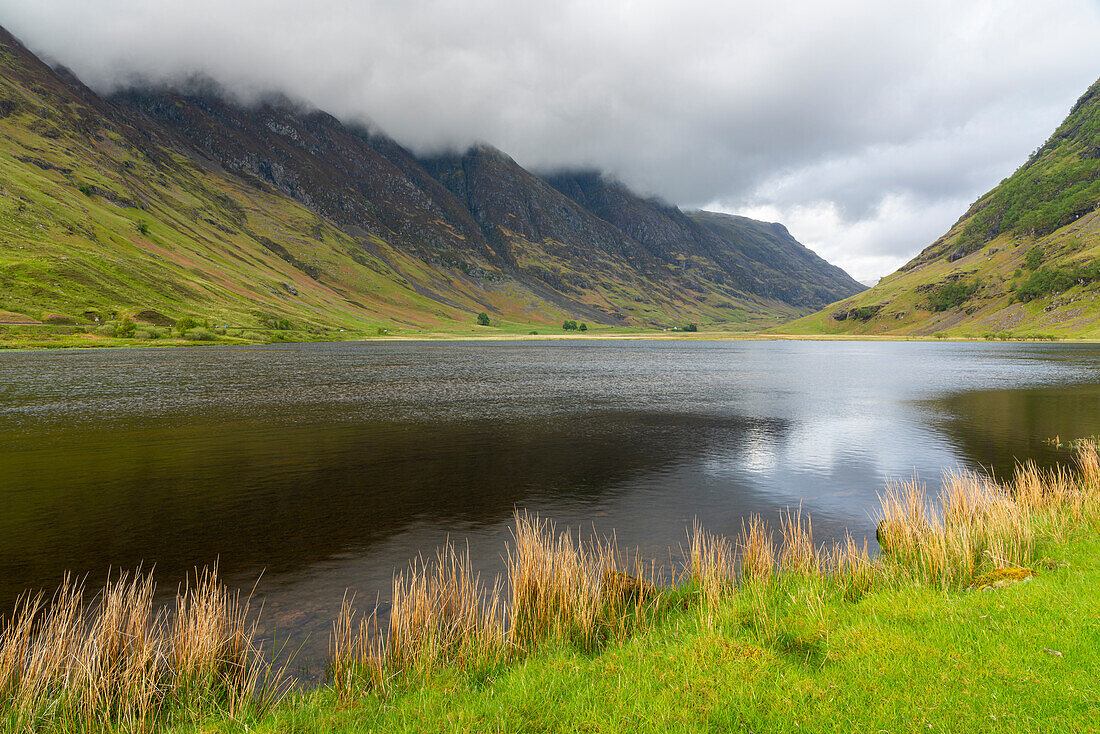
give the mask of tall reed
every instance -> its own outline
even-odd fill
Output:
[[[6,730],[27,732],[48,728],[64,731],[149,731],[170,715],[192,717],[206,711],[235,717],[247,710],[260,711],[274,704],[285,688],[281,677],[264,664],[254,643],[255,623],[248,623],[248,604],[221,584],[216,569],[199,574],[196,585],[179,592],[174,608],[155,614],[152,573],[122,574],[108,583],[94,601],[85,604],[83,585],[67,577],[49,602],[40,595],[23,598],[0,628],[0,710]]]
[[[765,582],[771,578],[775,564],[775,545],[770,529],[759,515],[751,514],[746,524],[743,520],[737,546],[740,552],[741,579],[746,582]]]
[[[696,522],[689,533],[685,573],[705,622],[712,623],[723,600],[735,594],[739,581],[746,591],[744,610],[759,629],[771,629],[775,594],[820,603],[826,587],[839,588],[845,598],[854,599],[884,580],[900,577],[942,587],[964,587],[994,570],[1024,566],[1033,560],[1037,517],[1052,525],[1069,525],[1100,514],[1100,459],[1092,443],[1078,449],[1076,476],[1064,470],[1040,471],[1031,462],[1020,466],[1009,486],[969,471],[949,471],[934,502],[920,480],[890,481],[880,496],[877,537],[883,552],[873,560],[866,540],[859,542],[849,533],[825,547],[816,547],[811,519],[800,508],[780,513],[777,537],[755,513],[745,520],[735,541],[711,533]],[[508,582],[483,588],[470,570],[468,556],[447,546],[430,565],[420,562],[395,578],[389,636],[381,635],[372,616],[356,621],[347,602],[333,630],[332,679],[337,691],[347,691],[352,679],[380,689],[400,671],[448,663],[464,666],[481,656],[496,660],[529,651],[547,639],[587,648],[627,636],[646,623],[661,592],[653,582],[653,571],[637,561],[626,563],[613,537],[586,541],[533,515],[517,513],[507,556]]]
[[[732,592],[736,578],[736,551],[728,539],[709,532],[696,520],[693,524],[689,538],[688,561],[688,580],[697,587],[701,598],[701,611],[708,622],[713,623],[717,608],[722,598]]]
[[[155,587],[150,573],[120,574],[88,603],[83,585],[67,576],[54,596],[25,595],[0,626],[0,728],[12,731],[150,731],[178,716],[188,720],[212,712],[239,718],[272,706],[286,689],[284,675],[263,662],[255,643],[256,625],[248,600],[219,582],[216,568],[198,573],[166,611],[154,612]],[[722,601],[736,593],[738,579],[747,594],[746,607],[764,630],[772,630],[773,612],[786,604],[823,605],[823,595],[832,584],[852,599],[882,581],[900,577],[942,587],[961,587],[1000,569],[1017,569],[1033,562],[1037,534],[1070,530],[1082,523],[1100,524],[1100,458],[1093,443],[1081,443],[1076,454],[1077,471],[1041,470],[1030,462],[1020,465],[1007,485],[969,471],[948,472],[935,502],[919,479],[887,483],[876,518],[881,554],[872,560],[867,545],[848,534],[828,547],[815,547],[811,518],[791,509],[780,515],[778,540],[759,515],[749,515],[735,541],[713,534],[697,523],[690,530],[686,570],[689,583],[697,588],[705,619],[713,620]],[[429,560],[419,559],[394,577],[389,624],[383,632],[375,614],[359,615],[346,597],[332,631],[329,678],[341,697],[364,687],[385,690],[396,675],[448,665],[467,669],[508,660],[551,640],[588,649],[629,636],[645,626],[667,596],[654,584],[654,567],[624,556],[613,537],[586,540],[533,515],[516,513],[505,578],[485,585],[473,570],[468,552],[447,545]]]
[[[329,679],[338,695],[343,697],[360,688],[385,691],[390,680],[402,673],[415,670],[423,672],[444,664],[462,668],[498,662],[507,655],[509,648],[505,625],[500,581],[486,587],[472,569],[468,551],[460,552],[449,543],[429,561],[419,557],[406,571],[394,576],[388,634],[384,635],[377,622],[377,613],[358,615],[351,600],[345,597],[330,640]]]
[[[385,690],[389,681],[403,672],[427,670],[445,664],[461,668],[496,663],[547,640],[557,640],[590,648],[610,639],[621,639],[644,621],[644,608],[657,592],[642,563],[626,564],[613,538],[583,542],[566,531],[558,533],[551,523],[526,514],[517,514],[508,556],[507,601],[502,580],[484,586],[471,568],[468,551],[460,552],[448,543],[429,563],[419,559],[406,571],[395,575],[388,629],[383,634],[372,615],[360,616],[346,597],[330,640],[330,682],[341,697],[358,688]]]
[[[482,661],[487,657],[498,658],[504,654],[505,634],[499,581],[486,588],[472,569],[468,552],[459,552],[449,543],[430,563],[420,559],[394,578],[388,651],[388,662],[398,670],[433,666],[445,662],[463,666]]]
[[[379,629],[376,612],[358,615],[352,599],[345,595],[339,615],[334,623],[329,650],[329,681],[340,698],[346,698],[360,687],[376,690],[385,691],[390,674],[386,666],[386,652],[383,638]]]
[[[850,532],[846,532],[843,538],[833,542],[831,546],[822,549],[819,555],[822,571],[832,583],[840,587],[847,599],[856,599],[875,584],[880,575],[880,568],[872,561],[866,539],[861,543],[857,543]]]
[[[644,620],[641,611],[657,590],[651,579],[652,572],[635,558],[633,564],[626,564],[613,538],[584,542],[567,531],[557,532],[552,524],[529,515],[516,513],[513,535],[514,546],[508,552],[510,603],[508,610],[511,617],[510,642],[517,647],[528,649],[540,639],[548,638],[577,643],[584,647],[591,647],[614,637],[621,637]]]
[[[803,516],[801,504],[796,512],[792,512],[789,508],[780,514],[779,572],[801,576],[817,576],[820,572],[820,563],[818,550],[814,543],[811,517]]]

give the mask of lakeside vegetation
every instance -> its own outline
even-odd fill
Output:
[[[849,535],[823,547],[815,543],[810,518],[788,510],[773,530],[763,518],[750,516],[735,539],[716,536],[698,524],[691,529],[676,583],[608,538],[582,539],[537,517],[518,513],[504,580],[482,583],[464,552],[451,546],[395,575],[388,625],[347,601],[332,633],[329,675],[322,689],[290,693],[285,676],[260,658],[246,602],[217,582],[216,572],[204,573],[163,613],[153,613],[151,575],[118,578],[88,605],[78,584],[67,582],[49,602],[38,596],[24,601],[0,631],[0,722],[7,731],[315,731],[748,729],[753,731],[948,730],[1072,730],[1100,723],[1096,610],[1100,595],[1100,462],[1094,442],[1079,442],[1075,470],[1041,470],[1027,462],[1005,484],[970,472],[950,472],[935,502],[918,480],[888,484],[877,519],[880,555]]]
[[[385,328],[353,329],[238,327],[212,327],[199,324],[182,332],[173,326],[161,327],[134,321],[132,331],[119,328],[122,322],[109,322],[102,326],[61,324],[0,324],[0,349],[60,349],[252,345],[330,341],[389,341],[412,340],[451,341],[593,339],[724,340],[876,340],[899,341],[1096,341],[1096,336],[1073,336],[1029,330],[1005,330],[980,332],[940,331],[925,335],[828,333],[808,334],[736,329],[726,325],[706,325],[702,328],[694,323],[674,328],[619,327],[595,325],[574,329],[498,321],[493,325],[446,329]]]

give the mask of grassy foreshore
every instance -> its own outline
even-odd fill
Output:
[[[606,732],[638,731],[865,732],[1085,732],[1100,728],[1100,633],[1096,611],[1100,606],[1100,541],[1079,536],[1046,551],[1038,577],[1002,588],[948,592],[919,587],[874,590],[852,602],[808,584],[785,582],[770,592],[762,607],[748,594],[722,600],[711,623],[692,609],[671,613],[644,633],[591,654],[567,645],[550,645],[528,660],[472,674],[448,668],[395,685],[389,694],[365,693],[343,698],[329,689],[287,699],[268,716],[242,725],[223,720],[189,728],[194,731],[329,732],[515,731]]]
[[[939,336],[852,334],[795,334],[766,331],[746,331],[709,328],[694,332],[658,329],[595,327],[583,333],[542,326],[536,328],[458,327],[451,329],[397,329],[304,331],[286,330],[229,329],[225,333],[211,332],[200,337],[180,335],[162,327],[153,339],[146,336],[156,330],[142,329],[136,338],[106,335],[91,328],[43,325],[8,325],[0,323],[0,349],[70,349],[246,345],[327,341],[359,342],[402,341],[514,341],[547,340],[589,341],[598,340],[737,341],[918,341],[951,342],[1062,341],[1076,343],[1096,343],[1100,339],[1089,337],[1010,333]]]
[[[387,634],[349,604],[333,627],[329,679],[316,691],[286,693],[277,674],[257,656],[240,602],[207,576],[165,616],[152,615],[147,576],[117,584],[88,607],[70,587],[48,603],[33,604],[5,623],[0,649],[0,722],[10,731],[643,731],[1086,731],[1100,726],[1100,462],[1093,443],[1079,447],[1076,472],[1042,472],[1026,464],[1004,485],[973,474],[949,474],[935,502],[918,482],[887,486],[878,520],[882,552],[874,558],[851,537],[822,547],[814,543],[809,519],[788,512],[771,528],[754,516],[732,540],[691,528],[678,583],[654,584],[651,568],[628,557],[610,539],[583,543],[535,518],[518,515],[505,582],[485,585],[470,573],[467,557],[451,548],[397,576]]]

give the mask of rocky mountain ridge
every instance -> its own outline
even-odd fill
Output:
[[[536,176],[499,151],[480,145],[464,152],[421,160],[383,133],[349,124],[274,96],[250,107],[235,103],[209,82],[193,82],[178,88],[132,88],[101,98],[70,73],[50,69],[8,34],[0,32],[0,54],[6,74],[0,87],[0,162],[7,171],[3,206],[14,213],[0,229],[0,283],[7,286],[0,310],[33,318],[77,317],[84,312],[194,314],[238,321],[291,320],[310,327],[416,326],[443,327],[471,322],[471,315],[486,310],[497,320],[521,324],[553,324],[570,315],[604,324],[659,326],[691,321],[748,327],[788,319],[863,288],[788,237],[761,240],[766,223],[715,231],[676,209],[636,196],[620,184],[603,186],[615,194],[615,206],[598,205],[563,189],[565,178]],[[28,238],[18,225],[30,212],[41,235]]]

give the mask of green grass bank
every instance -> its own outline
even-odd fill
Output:
[[[511,731],[609,732],[649,731],[854,732],[1083,732],[1100,730],[1100,541],[1092,533],[1080,533],[1043,547],[1044,566],[1033,579],[999,588],[946,591],[917,586],[870,591],[855,603],[801,584],[786,584],[766,601],[767,624],[755,624],[759,610],[747,596],[722,601],[712,626],[694,610],[677,611],[635,638],[589,654],[566,645],[547,648],[528,661],[472,674],[444,670],[404,683],[390,694],[366,693],[343,700],[329,689],[287,698],[266,717],[241,723],[212,720],[180,731],[340,732]]]
[[[208,329],[187,336],[170,327],[157,327],[138,323],[133,334],[121,335],[113,333],[116,323],[100,327],[85,325],[25,324],[5,324],[0,321],[0,349],[59,349],[200,346],[339,341],[416,340],[441,341],[486,341],[630,339],[700,341],[786,340],[832,341],[1026,342],[1093,343],[1099,339],[1009,332],[955,335],[889,335],[835,333],[785,333],[778,331],[742,331],[733,329],[708,327],[696,331],[592,326],[583,332],[565,330],[556,326],[517,324],[428,329],[393,328],[288,330],[239,327]]]
[[[1100,459],[1093,441],[1078,441],[1075,469],[1040,470],[1028,462],[1004,483],[970,472],[949,472],[935,499],[918,480],[888,483],[877,514],[879,555],[849,536],[827,544],[816,544],[810,519],[790,510],[775,521],[751,515],[734,538],[715,535],[698,524],[687,532],[677,582],[658,584],[654,568],[605,538],[581,539],[536,517],[518,513],[503,579],[486,584],[472,572],[468,554],[450,546],[396,574],[386,630],[348,601],[333,625],[328,676],[323,687],[292,692],[280,672],[261,658],[244,601],[205,573],[164,613],[153,613],[151,576],[122,577],[86,604],[79,585],[65,585],[52,600],[32,599],[0,628],[0,725],[5,731],[342,732],[424,731],[1079,732],[1100,730]]]

